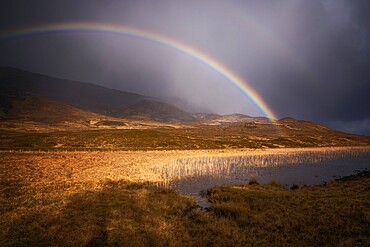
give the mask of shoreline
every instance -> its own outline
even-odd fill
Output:
[[[292,148],[270,149],[246,149],[180,150],[176,150],[160,151],[156,150],[148,151],[133,151],[93,152],[89,151],[85,152],[55,151],[51,152],[29,151],[0,151],[0,164],[2,167],[0,175],[1,179],[6,181],[22,178],[31,183],[38,182],[46,182],[65,181],[82,182],[88,180],[124,180],[136,182],[159,182],[164,181],[160,174],[159,170],[167,165],[172,164],[177,160],[182,159],[217,157],[229,157],[280,154],[295,153],[324,152],[370,152],[370,147],[327,147],[323,148]],[[13,170],[6,169],[13,166]]]

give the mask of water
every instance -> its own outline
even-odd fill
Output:
[[[356,150],[324,151],[294,152],[226,157],[212,157],[185,159],[179,159],[170,164],[166,164],[162,169],[162,175],[165,187],[174,189],[181,193],[192,195],[197,199],[199,204],[204,207],[210,206],[201,194],[211,187],[223,185],[234,185],[247,184],[251,178],[255,178],[260,183],[268,183],[272,181],[276,181],[288,187],[294,184],[303,185],[311,185],[327,183],[337,178],[355,174],[360,171],[370,170],[370,150]]]

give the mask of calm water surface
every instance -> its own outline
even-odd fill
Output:
[[[312,152],[259,155],[252,155],[236,157],[216,157],[185,159],[180,159],[165,168],[162,175],[168,180],[167,186],[176,190],[181,193],[188,194],[196,197],[200,205],[205,207],[209,206],[206,200],[199,194],[204,191],[215,186],[226,185],[234,185],[247,184],[251,178],[256,178],[259,183],[268,183],[275,180],[289,188],[292,184],[305,185],[313,185],[326,183],[338,178],[355,174],[360,171],[370,170],[370,154],[369,150],[350,150],[348,151]]]

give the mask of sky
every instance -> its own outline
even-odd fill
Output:
[[[165,36],[194,48],[212,57],[244,80],[263,100],[278,118],[289,117],[318,122],[343,131],[370,135],[370,32],[370,0],[279,0],[191,0],[187,1],[165,0],[131,0],[119,1],[111,0],[61,1],[57,0],[9,1],[0,0],[0,33],[55,23],[74,23],[78,22],[123,25]],[[27,35],[0,41],[0,66],[11,66],[34,72],[62,78],[90,82],[112,88],[138,93],[163,99],[188,111],[226,114],[233,113],[242,113],[254,116],[263,116],[263,112],[238,88],[207,66],[173,49],[142,39],[108,33],[61,32],[38,35]]]

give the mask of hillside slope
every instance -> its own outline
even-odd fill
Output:
[[[150,97],[132,93],[125,92],[96,85],[89,83],[59,79],[43,75],[33,73],[13,68],[5,67],[0,67],[0,94],[8,96],[38,96],[61,102],[86,110],[96,113],[101,114],[118,117],[122,115],[123,110],[129,106],[138,102],[144,99],[150,99]]]
[[[2,119],[13,120],[31,121],[40,123],[51,124],[60,124],[68,121],[71,122],[88,122],[89,120],[103,118],[105,117],[101,115],[79,109],[69,105],[35,96],[24,96],[22,97],[12,97],[7,100],[9,105],[9,109],[3,114]]]
[[[60,102],[47,99],[37,96],[11,96],[5,97],[0,97],[0,101],[4,107],[3,108],[0,115],[0,129],[16,131],[38,131],[45,132],[60,130],[84,130],[93,128],[116,127],[130,126],[123,119],[119,119],[94,113],[77,108]]]
[[[153,120],[161,122],[191,122],[196,120],[193,115],[182,110],[169,104],[160,101],[154,100],[141,100],[141,101],[129,107],[124,110],[123,115],[125,117],[131,118]]]

